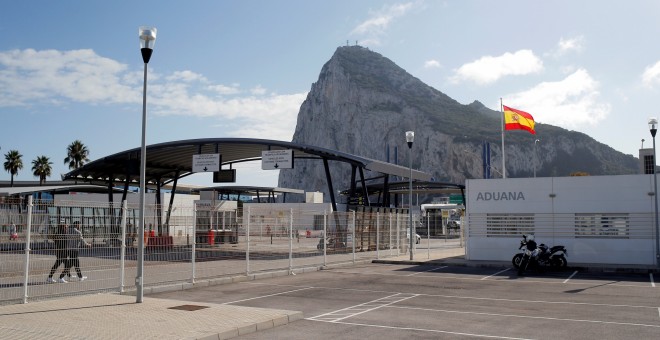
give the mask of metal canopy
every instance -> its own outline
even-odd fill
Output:
[[[192,155],[221,153],[221,164],[230,166],[236,163],[261,160],[261,151],[294,149],[294,158],[327,160],[345,162],[357,167],[382,173],[387,175],[408,176],[410,172],[409,168],[323,148],[291,142],[257,139],[235,138],[212,138],[175,141],[151,145],[146,147],[146,183],[153,185],[163,185],[192,174]],[[135,148],[98,159],[68,173],[63,176],[63,180],[75,180],[106,185],[113,182],[121,182],[135,184],[139,182],[140,154],[140,148]],[[430,180],[430,174],[414,170],[412,175],[414,180]]]
[[[237,194],[255,196],[262,193],[280,193],[303,194],[306,192],[303,190],[289,188],[271,187],[243,186],[217,186],[213,187],[200,188],[196,191],[214,191],[220,194]]]
[[[465,185],[439,182],[413,182],[413,193],[423,194],[442,193],[462,193],[465,189]],[[387,189],[388,193],[393,194],[409,194],[409,182],[395,182],[393,183],[389,183]],[[385,188],[383,184],[378,183],[367,185],[367,189],[370,195],[382,194],[386,188]],[[341,195],[349,195],[349,188],[340,192]],[[358,187],[355,192],[361,192],[362,187]]]
[[[7,195],[5,196],[24,195],[42,192],[51,193],[65,193],[74,192],[97,193],[107,193],[108,187],[103,186],[83,184],[79,185],[70,184],[68,185],[34,186],[30,187],[26,186],[16,187],[0,187],[0,196]],[[113,189],[114,192],[122,192],[122,189]]]

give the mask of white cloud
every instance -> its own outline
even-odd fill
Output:
[[[232,103],[229,110],[234,110],[241,113],[243,120],[240,127],[232,134],[236,137],[250,137],[259,136],[259,138],[289,141],[292,139],[296,124],[298,112],[303,101],[304,101],[308,93],[299,93],[297,94],[270,96],[263,98],[246,98],[240,101]]]
[[[92,103],[101,102],[118,103],[137,102],[141,99],[140,92],[135,90],[131,85],[122,81],[126,73],[127,66],[113,60],[99,56],[93,50],[80,50],[64,51],[48,50],[38,51],[31,49],[0,52],[0,89],[0,106],[26,106],[38,101],[56,102],[64,98],[78,102]]]
[[[235,84],[229,85],[230,86],[219,84],[221,85],[212,85],[208,86],[208,89],[212,91],[216,92],[221,95],[234,95],[240,93],[240,91],[239,84]]]
[[[642,75],[642,83],[646,86],[650,87],[654,85],[655,84],[660,83],[660,60],[653,65],[649,66],[648,65],[645,69]]]
[[[600,98],[599,88],[600,84],[590,76],[586,70],[580,69],[559,82],[544,82],[526,91],[506,96],[504,102],[507,106],[511,106],[523,110],[532,114],[536,121],[568,128],[575,128],[585,124],[593,125],[605,119],[611,110],[611,106]]]
[[[29,49],[0,52],[0,103],[0,107],[14,107],[45,104],[52,105],[63,105],[74,102],[96,105],[108,105],[132,103],[142,103],[142,72],[128,70],[126,65],[98,55],[91,50],[57,51],[53,50],[37,51]],[[274,94],[266,95],[266,89],[258,85],[252,88],[249,96],[238,96],[241,92],[239,84],[224,85],[214,84],[202,75],[189,71],[177,71],[167,75],[161,75],[155,72],[149,73],[149,97],[150,113],[157,115],[212,117],[235,121],[240,128],[234,131],[236,136],[290,140],[294,131],[298,110],[308,93],[299,93],[280,95]]]
[[[530,50],[520,50],[514,53],[506,53],[498,57],[489,56],[485,56],[475,61],[461,66],[450,79],[453,82],[472,81],[479,85],[487,85],[497,81],[504,76],[515,75],[524,75],[543,71],[543,62]]]
[[[562,37],[558,43],[556,52],[555,53],[556,56],[561,56],[567,53],[572,52],[581,52],[583,49],[585,40],[583,36],[577,36],[577,37],[565,39]]]
[[[436,60],[428,60],[424,62],[424,68],[440,68],[443,66]]]
[[[380,45],[380,39],[379,37],[383,35],[394,20],[405,15],[410,10],[416,5],[412,2],[395,4],[394,5],[386,6],[377,11],[370,13],[369,18],[354,28],[349,35],[362,37],[362,40],[359,41],[362,46],[369,46]]]
[[[266,89],[261,86],[262,85],[257,85],[257,86],[251,89],[250,92],[254,95],[263,95],[266,93]]]
[[[371,14],[371,17],[354,28],[351,34],[357,34],[378,33],[386,30],[390,23],[396,18],[404,15],[407,11],[411,9],[413,5],[412,3],[407,3],[403,4],[396,4],[384,7],[380,10]]]
[[[177,71],[175,72],[171,75],[165,78],[169,81],[183,81],[187,82],[198,81],[207,81],[207,79],[203,76],[197,73],[191,72],[193,71],[189,71],[185,70],[187,71]]]

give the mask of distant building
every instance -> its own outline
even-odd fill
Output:
[[[651,148],[647,148],[645,149],[639,149],[640,169],[641,173],[644,174],[653,174],[653,168],[655,163],[654,160],[653,149]]]

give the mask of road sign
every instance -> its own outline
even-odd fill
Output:
[[[197,154],[193,155],[192,164],[193,162],[192,171],[196,173],[199,172],[215,172],[219,171],[220,167],[220,154]]]
[[[289,149],[287,150],[272,150],[262,151],[262,170],[269,170],[290,169],[294,167],[293,158],[293,150]]]
[[[232,183],[236,182],[236,169],[225,169],[213,173],[213,183]]]

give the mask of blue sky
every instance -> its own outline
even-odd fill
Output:
[[[0,18],[0,154],[15,149],[22,153],[24,166],[15,180],[33,180],[30,163],[39,156],[51,157],[54,181],[69,170],[64,164],[67,145],[78,138],[89,148],[91,160],[140,146],[142,103],[142,61],[139,49],[138,26],[156,26],[158,34],[153,56],[149,64],[147,144],[194,138],[238,137],[291,140],[299,108],[323,66],[338,46],[357,43],[382,54],[424,82],[464,104],[477,100],[496,110],[501,97],[506,105],[530,112],[537,121],[583,132],[619,151],[636,156],[644,138],[646,148],[652,145],[647,123],[649,117],[660,117],[660,26],[658,1],[477,1],[473,0],[451,1],[307,1],[142,1],[5,1]],[[277,185],[277,171],[260,171],[260,163],[242,164],[237,174],[238,184]],[[188,178],[190,184],[211,184],[209,173]],[[1,171],[0,180],[9,180],[9,172]]]

